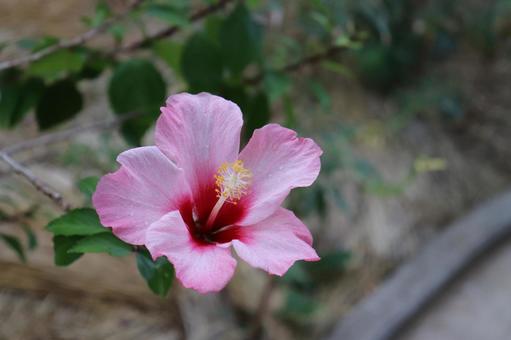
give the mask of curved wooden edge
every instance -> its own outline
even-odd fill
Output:
[[[431,299],[437,295],[443,287],[450,282],[464,269],[493,246],[503,239],[511,236],[511,192],[507,192],[483,204],[449,226],[443,232],[424,247],[417,256],[400,267],[393,276],[386,281],[372,294],[355,307],[349,314],[336,325],[328,340],[389,340],[412,318],[420,312]]]

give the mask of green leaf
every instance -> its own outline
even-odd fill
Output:
[[[250,99],[248,110],[245,113],[246,124],[245,127],[245,136],[247,137],[251,136],[254,130],[261,127],[265,125],[269,122],[270,118],[270,110],[268,98],[265,93],[261,92]]]
[[[305,293],[298,290],[290,289],[287,293],[285,304],[279,313],[281,317],[290,321],[301,323],[306,323],[310,320],[310,316],[316,311],[319,306],[315,299],[310,295]]]
[[[331,100],[330,96],[325,88],[319,83],[317,82],[313,81],[309,83],[311,90],[315,97],[318,101],[321,107],[324,111],[329,111],[331,108]]]
[[[59,42],[58,38],[51,36],[46,36],[39,38],[35,39],[29,38],[25,38],[18,41],[17,44],[20,47],[24,49],[31,50],[32,52],[36,52],[56,44]]]
[[[305,268],[310,274],[311,277],[318,281],[325,280],[335,275],[342,274],[345,270],[347,265],[351,259],[351,253],[343,250],[335,251],[325,254],[320,254],[321,260],[317,262],[304,262],[303,264]]]
[[[180,68],[181,64],[181,59],[183,47],[182,45],[173,41],[169,40],[162,40],[155,42],[152,46],[154,53],[164,61],[165,61],[170,68],[174,70],[178,74],[182,73],[181,72]]]
[[[63,80],[53,84],[45,89],[39,102],[36,109],[36,116],[39,128],[42,130],[47,129],[64,122],[74,117],[82,108],[83,102],[82,97],[74,82],[70,80]]]
[[[284,95],[288,93],[291,87],[291,82],[285,74],[273,72],[269,72],[264,76],[263,85],[265,90],[268,95],[271,103],[275,101]]]
[[[27,241],[27,245],[29,250],[34,250],[37,246],[38,243],[37,238],[35,234],[32,230],[28,225],[22,225],[22,228],[26,235]]]
[[[102,226],[98,216],[94,209],[90,208],[78,208],[70,211],[49,223],[46,228],[55,235],[62,235],[66,236],[75,235],[79,235],[83,236],[88,235],[93,235],[103,233],[109,233],[110,230]]]
[[[194,92],[204,91],[214,91],[219,87],[222,81],[223,66],[221,53],[218,45],[210,41],[204,33],[197,33],[189,38],[185,45],[181,61],[181,66],[182,74]]]
[[[89,201],[96,189],[97,184],[99,180],[99,176],[90,176],[82,179],[78,182],[78,186],[80,191],[86,196]]]
[[[220,30],[220,38],[222,57],[227,68],[231,70],[234,74],[238,74],[250,63],[254,61],[259,57],[262,33],[261,26],[254,22],[249,12],[243,2],[239,2],[236,7],[224,22]]]
[[[141,137],[154,121],[157,117],[159,113],[159,108],[164,102],[166,94],[166,85],[161,75],[152,63],[148,61],[135,59],[127,61],[119,65],[115,70],[109,84],[108,93],[111,107],[117,115],[122,115],[132,113],[137,113],[146,114],[148,117],[139,117],[125,122],[122,128],[123,133],[129,142],[136,144],[140,144]]]
[[[16,125],[21,121],[31,108],[33,108],[39,99],[44,88],[43,82],[39,79],[31,78],[25,80],[20,78],[19,72],[15,71],[8,71],[0,76],[0,128],[10,128]]]
[[[164,81],[159,72],[150,61],[136,59],[127,61],[119,65],[115,70],[109,84],[108,92],[110,103],[115,113],[119,115],[136,112],[158,115],[159,107],[163,104],[166,94],[166,86]]]
[[[84,254],[76,253],[68,253],[68,250],[72,248],[78,241],[83,238],[80,236],[54,236],[53,239],[54,257],[54,261],[55,265],[60,266],[66,266],[72,263],[82,256]]]
[[[68,253],[100,253],[105,252],[113,256],[123,256],[127,255],[131,253],[132,249],[130,245],[125,243],[117,238],[112,234],[103,233],[101,234],[93,235],[85,237],[80,240],[73,246],[68,250]]]
[[[190,23],[186,15],[186,12],[174,7],[167,4],[149,4],[145,10],[145,13],[149,15],[160,19],[171,25],[181,27],[189,25]]]
[[[14,251],[18,256],[21,261],[26,262],[26,259],[24,251],[20,241],[16,237],[4,234],[0,234],[0,237],[8,247]]]
[[[171,287],[174,276],[174,270],[172,266],[165,257],[160,257],[154,262],[147,251],[142,251],[137,253],[136,257],[137,259],[137,266],[140,273],[145,280],[150,289],[156,294],[163,297],[167,295],[168,291]]]
[[[87,57],[85,53],[81,52],[64,49],[62,49],[30,64],[26,71],[28,75],[42,78],[50,82],[64,77],[73,74],[80,72],[84,65]]]

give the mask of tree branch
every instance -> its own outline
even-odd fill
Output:
[[[27,168],[22,165],[16,161],[5,152],[0,150],[0,156],[11,168],[15,173],[23,177],[29,181],[36,189],[48,197],[58,205],[62,210],[66,211],[70,209],[70,205],[64,201],[63,196],[58,192],[51,188],[49,185],[38,178]]]
[[[55,143],[66,140],[75,136],[89,131],[104,130],[108,130],[117,127],[129,119],[142,116],[142,113],[135,112],[111,119],[92,123],[85,126],[79,126],[46,134],[36,138],[17,143],[5,148],[1,151],[9,155],[19,152],[37,147]]]
[[[144,0],[134,0],[127,10],[121,14],[117,15],[112,18],[107,20],[99,26],[92,29],[80,35],[48,47],[40,51],[15,59],[0,62],[0,71],[18,66],[26,65],[41,59],[53,53],[62,49],[66,49],[83,45],[87,42],[105,31],[115,23],[121,20],[142,4]]]
[[[300,70],[307,66],[316,64],[320,62],[331,58],[337,54],[343,51],[348,50],[348,47],[344,46],[331,46],[325,50],[315,54],[309,56],[287,65],[275,71],[285,73],[292,73]],[[255,85],[262,81],[264,77],[264,73],[260,73],[252,77],[249,77],[244,80],[245,83],[251,85]]]
[[[153,34],[140,40],[131,43],[117,49],[111,51],[108,55],[113,55],[121,53],[131,52],[138,49],[146,47],[153,41],[168,37],[173,35],[181,30],[181,26],[174,25]],[[235,0],[219,0],[218,2],[198,10],[194,13],[190,15],[188,19],[192,23],[196,22],[224,8],[228,4]]]

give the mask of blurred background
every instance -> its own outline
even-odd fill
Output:
[[[295,264],[283,278],[269,278],[267,274],[239,262],[234,279],[221,294],[201,296],[173,282],[169,287],[156,286],[145,276],[133,254],[120,257],[105,253],[71,255],[62,251],[63,243],[54,243],[45,225],[63,213],[62,207],[48,199],[23,177],[16,175],[6,162],[0,162],[0,339],[305,339],[326,337],[338,323],[424,247],[441,235],[449,224],[511,185],[511,38],[511,0],[245,0],[123,0],[77,1],[0,0],[0,148],[63,197],[67,205],[87,208],[97,177],[116,169],[115,156],[126,148],[152,143],[153,125],[167,96],[179,92],[214,92],[239,104],[245,119],[244,142],[256,128],[275,121],[314,139],[323,149],[321,176],[311,188],[296,189],[285,203],[311,228],[321,262]],[[510,339],[511,331],[511,246],[489,246],[495,251],[473,266],[403,332],[392,339]],[[444,258],[436,258],[434,264],[441,268]]]

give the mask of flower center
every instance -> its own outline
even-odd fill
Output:
[[[248,188],[251,182],[252,175],[251,171],[245,168],[241,160],[237,160],[232,163],[224,163],[220,166],[215,175],[216,185],[216,189],[218,200],[211,212],[206,224],[208,228],[212,226],[220,210],[225,202],[236,204],[241,198],[244,195],[248,192]]]

